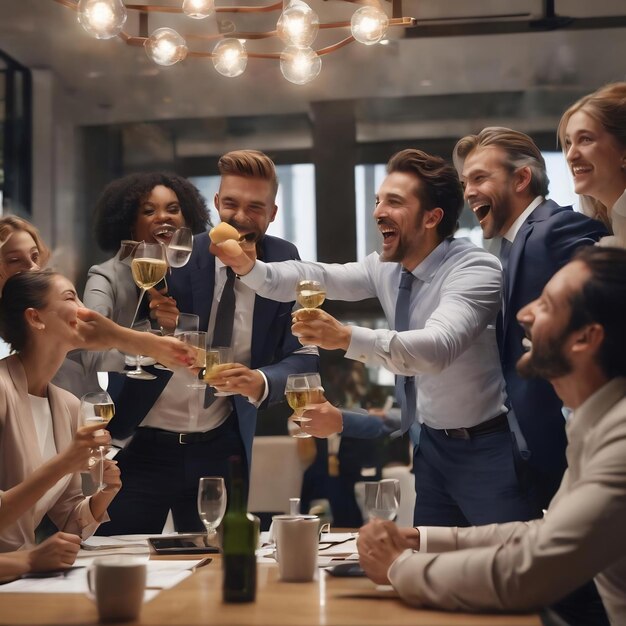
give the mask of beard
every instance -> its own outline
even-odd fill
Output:
[[[529,353],[524,354],[517,362],[516,367],[518,374],[523,378],[543,378],[549,380],[559,378],[572,372],[572,366],[564,354],[563,349],[567,338],[569,334],[569,329],[557,337],[545,341],[545,345],[533,345]]]

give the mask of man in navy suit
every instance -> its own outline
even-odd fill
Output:
[[[157,380],[147,381],[123,377],[115,391],[116,416],[109,426],[114,436],[127,436],[134,431],[132,440],[116,457],[124,477],[124,488],[118,503],[108,511],[111,520],[103,530],[106,534],[159,533],[171,508],[177,531],[197,531],[202,529],[196,503],[199,478],[203,476],[228,476],[228,458],[236,454],[244,458],[249,466],[258,409],[282,400],[287,376],[292,373],[318,371],[317,351],[301,345],[290,331],[292,303],[280,303],[260,297],[238,280],[209,250],[210,240],[206,232],[194,237],[193,250],[188,264],[167,276],[169,294],[151,293],[150,309],[163,326],[180,312],[196,314],[199,318],[199,330],[206,331],[213,345],[223,345],[224,337],[233,350],[235,365],[220,374],[218,394],[191,387],[196,382],[191,372],[154,370]],[[277,211],[275,200],[278,184],[274,164],[264,153],[244,150],[224,154],[218,165],[222,180],[214,201],[220,218],[237,229],[260,259],[275,261],[299,258],[295,245],[265,234]]]
[[[479,133],[462,138],[454,148],[454,161],[463,183],[465,198],[478,220],[485,239],[501,238],[499,253],[503,267],[504,281],[502,308],[497,327],[498,342],[510,409],[508,416],[510,427],[515,434],[522,458],[526,459],[525,475],[530,482],[529,488],[540,508],[546,509],[559,486],[567,464],[565,454],[567,442],[562,404],[550,383],[541,378],[525,379],[518,375],[516,365],[523,353],[524,330],[515,320],[521,307],[539,298],[545,285],[556,272],[569,262],[576,249],[583,245],[592,245],[607,233],[601,223],[545,198],[549,183],[543,158],[539,149],[529,136],[507,128],[489,127]],[[609,624],[601,602],[592,581],[553,608],[571,624]]]
[[[549,183],[542,154],[532,139],[523,133],[505,128],[491,127],[459,140],[454,151],[455,163],[462,179],[466,200],[479,221],[485,239],[501,238],[500,256],[503,265],[504,283],[502,309],[498,325],[498,341],[508,397],[513,410],[509,414],[521,450],[527,458],[533,488],[540,507],[545,509],[558,488],[566,466],[565,451],[566,446],[565,425],[561,402],[548,382],[541,379],[523,379],[517,374],[516,364],[524,351],[523,345],[524,331],[516,321],[517,312],[529,302],[537,299],[548,280],[569,261],[577,247],[594,244],[606,232],[602,224],[546,199]]]

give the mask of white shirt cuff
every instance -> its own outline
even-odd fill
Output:
[[[267,269],[266,264],[261,261],[256,260],[255,264],[251,271],[247,274],[239,277],[241,282],[256,292],[264,285],[267,277]]]
[[[345,355],[345,357],[354,360],[365,362],[374,354],[376,342],[376,335],[375,330],[357,326],[352,326],[351,340]]]
[[[406,560],[411,557],[415,552],[411,549],[407,549],[399,555],[394,561],[389,568],[387,572],[387,576],[390,582],[393,584],[394,571]]]
[[[247,398],[250,403],[257,409],[265,400],[268,396],[269,391],[269,387],[266,375],[264,373],[261,369],[256,369],[262,375],[264,382],[264,390],[262,396],[257,400],[252,399],[254,398],[249,397]]]
[[[428,547],[427,549],[428,541],[428,534],[427,527],[420,526],[415,528],[417,528],[420,534],[420,547],[418,552],[428,552]]]

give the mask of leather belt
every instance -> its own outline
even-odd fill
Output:
[[[440,431],[450,438],[461,439],[470,439],[473,437],[499,432],[509,431],[509,427],[506,413],[502,413],[496,417],[474,426],[465,428],[444,429]]]
[[[142,427],[137,429],[134,436],[134,439],[149,441],[171,445],[176,444],[186,444],[205,443],[214,440],[226,431],[230,429],[229,419],[226,422],[214,429],[202,432],[196,432],[182,433],[148,427]]]

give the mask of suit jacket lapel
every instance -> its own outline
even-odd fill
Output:
[[[199,331],[207,331],[212,304],[215,282],[215,257],[207,251],[205,254],[199,254],[196,258],[196,268],[190,268],[190,276],[193,312],[199,316]]]
[[[552,214],[553,208],[558,206],[553,201],[547,200],[540,204],[529,216],[519,230],[512,245],[509,259],[507,283],[506,288],[506,296],[507,300],[503,324],[503,332],[506,333],[509,324],[515,316],[510,305],[515,288],[515,283],[521,257],[525,248],[526,242],[533,230],[535,223],[545,220]]]
[[[40,448],[31,408],[31,404],[28,395],[28,383],[23,365],[17,354],[7,357],[7,362],[8,370],[14,385],[17,392],[16,407],[20,414],[18,422],[18,426],[22,433],[22,441],[27,442],[31,442],[28,461],[33,469],[43,464],[43,460]],[[25,403],[22,399],[26,398]]]
[[[251,347],[251,367],[254,368],[263,360],[263,349],[267,334],[271,332],[271,326],[275,319],[276,310],[281,305],[278,302],[261,297],[257,295],[254,302],[253,323]],[[277,258],[269,240],[265,236],[260,244],[262,251],[262,257],[265,262],[270,262],[284,260],[284,258]]]

